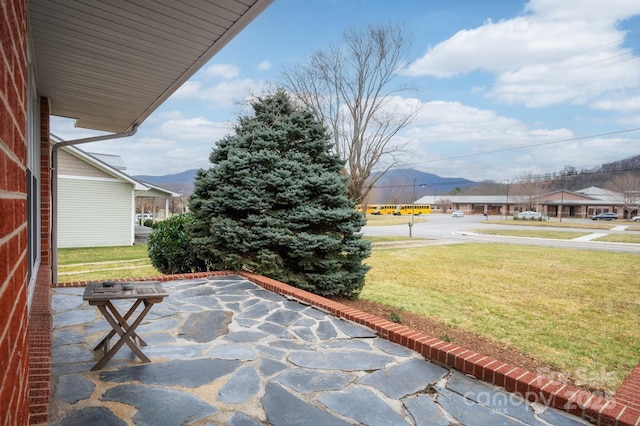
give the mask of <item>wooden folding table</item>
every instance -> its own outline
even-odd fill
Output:
[[[122,346],[126,343],[142,362],[150,362],[149,358],[142,352],[140,346],[146,346],[145,342],[136,334],[135,330],[141,323],[154,304],[162,302],[168,295],[159,282],[138,282],[116,283],[108,282],[94,282],[87,284],[83,297],[90,305],[95,305],[113,329],[106,335],[93,350],[104,349],[104,355],[91,370],[101,370]],[[123,317],[111,301],[126,299],[136,300]],[[144,307],[131,324],[127,322],[142,303]],[[110,348],[110,341],[117,333],[120,339]]]

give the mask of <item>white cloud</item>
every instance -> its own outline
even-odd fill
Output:
[[[185,118],[181,112],[173,110],[160,113],[161,119],[155,121],[159,124],[156,128],[153,122],[145,122],[136,135],[128,138],[108,140],[78,145],[82,151],[117,155],[121,156],[127,168],[124,172],[130,175],[146,174],[151,175],[161,175],[175,173],[194,168],[209,168],[208,157],[216,142],[225,136],[233,133],[232,123],[214,122],[201,117]],[[73,128],[73,120],[52,116],[51,123],[52,132],[66,140],[72,140],[99,135],[104,133]]]
[[[267,60],[263,60],[258,66],[258,69],[262,71],[270,69],[272,66],[271,62]]]
[[[183,100],[196,99],[200,93],[201,87],[201,83],[197,81],[190,81],[192,80],[186,82],[179,88],[170,96],[169,100]]]
[[[216,141],[233,131],[231,124],[227,123],[218,123],[207,120],[201,117],[194,118],[173,119],[165,121],[156,129],[156,133],[162,137],[167,138],[180,140],[182,139],[192,141]]]
[[[432,101],[423,104],[415,122],[400,133],[395,141],[405,145],[407,166],[443,176],[457,177],[462,176],[475,180],[492,179],[512,179],[527,173],[539,174],[561,170],[565,166],[590,167],[600,165],[604,162],[620,160],[628,157],[637,151],[637,141],[626,137],[608,138],[578,139],[572,130],[565,128],[546,128],[533,125],[498,114],[494,111],[466,106],[458,102]]]
[[[466,106],[458,102],[432,101],[424,104],[414,124],[407,129],[408,135],[430,141],[444,141],[471,144],[482,150],[486,148],[496,148],[497,143],[502,148],[521,145],[524,141],[531,144],[533,140],[571,138],[573,133],[567,129],[529,129],[527,124],[509,117],[501,116],[494,111]]]
[[[595,109],[610,111],[640,111],[640,93],[639,95],[628,97],[611,97],[607,99],[599,101],[593,103],[592,106]]]
[[[640,5],[635,0],[565,0],[561,1],[553,0],[530,0],[525,7],[525,11],[530,12],[548,19],[558,19],[562,20],[571,19],[592,19],[615,20],[622,19],[639,13]]]
[[[210,66],[205,69],[204,75],[208,77],[227,79],[227,80],[235,78],[240,74],[240,70],[237,66],[229,64],[216,64]]]
[[[496,75],[494,88],[485,91],[486,95],[506,104],[523,104],[529,107],[538,107],[561,103],[586,104],[613,91],[634,89],[640,87],[640,59],[622,45],[625,35],[617,26],[620,20],[640,13],[640,2],[627,0],[573,0],[569,1],[531,0],[526,6],[524,14],[515,18],[496,22],[488,21],[480,27],[460,31],[450,38],[428,49],[424,56],[409,65],[405,72],[408,76],[431,76],[441,78],[449,78],[479,71]]]
[[[97,152],[121,156],[127,168],[124,172],[130,175],[163,175],[181,172],[188,169],[209,167],[208,158],[216,140],[207,141],[190,139],[186,136],[179,139],[174,139],[159,137],[141,136],[128,141],[116,140],[109,142],[100,142],[91,147],[90,152]]]
[[[268,83],[251,79],[235,79],[223,81],[211,86],[206,85],[199,81],[189,81],[177,90],[169,99],[183,101],[189,100],[204,101],[208,106],[216,108],[232,108],[237,105],[243,103],[254,94],[260,94],[268,85]]]

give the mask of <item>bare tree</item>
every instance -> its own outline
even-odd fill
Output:
[[[333,136],[335,152],[345,161],[345,172],[349,179],[348,184],[349,197],[359,204],[383,174],[398,164],[402,145],[393,140],[395,135],[414,120],[418,111],[417,105],[406,102],[401,106],[391,104],[395,95],[410,88],[396,83],[400,68],[404,65],[410,44],[404,35],[401,26],[382,25],[368,27],[362,31],[351,29],[344,32],[344,45],[335,45],[326,50],[317,51],[306,61],[283,73],[284,85],[303,105],[313,111],[319,121],[325,124]]]
[[[618,194],[618,200],[623,206],[628,218],[630,218],[634,211],[640,210],[640,174],[631,172],[617,175],[611,179],[607,185],[608,189]]]
[[[448,198],[439,198],[436,202],[434,206],[434,210],[436,208],[440,210],[442,213],[446,213],[451,206],[452,204],[451,200]]]
[[[520,205],[525,211],[537,211],[539,197],[548,192],[550,186],[548,181],[536,176],[531,173],[527,173],[519,178],[513,183],[511,185],[514,202]]]

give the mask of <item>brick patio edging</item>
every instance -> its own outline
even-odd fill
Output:
[[[615,397],[617,401],[627,405],[628,406],[640,410],[640,362],[625,380],[616,392]]]
[[[633,403],[640,400],[640,364],[624,383],[622,387],[631,379],[630,385],[625,388],[624,398],[607,399],[584,390],[543,377],[524,369],[478,353],[393,322],[375,316],[303,290],[263,276],[243,272],[225,271],[217,271],[138,278],[137,281],[158,281],[165,282],[184,279],[206,278],[212,276],[239,275],[268,290],[324,310],[334,316],[345,319],[372,329],[382,338],[401,345],[419,353],[432,362],[454,369],[483,381],[503,388],[507,391],[532,402],[537,402],[566,412],[582,418],[591,423],[603,426],[640,426],[640,408]],[[86,281],[51,285],[55,287],[78,287],[86,285]],[[132,281],[130,279],[121,279],[116,282]]]
[[[28,330],[29,381],[28,397],[29,401],[29,425],[46,425],[48,421],[49,402],[51,387],[51,337],[52,329],[50,288],[50,268],[45,265],[41,265],[36,280],[36,287],[32,301]]]

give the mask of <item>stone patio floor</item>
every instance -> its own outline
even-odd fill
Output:
[[[529,402],[497,387],[427,361],[418,353],[379,337],[370,329],[332,316],[318,309],[270,292],[240,276],[230,275],[162,283],[170,296],[153,308],[137,331],[148,344],[143,350],[153,361],[144,365],[125,345],[102,371],[89,371],[102,355],[94,347],[111,328],[95,308],[82,301],[83,288],[52,288],[52,388],[49,423],[55,425],[356,425],[586,425],[582,419],[538,403]],[[131,302],[119,302],[121,310]]]

